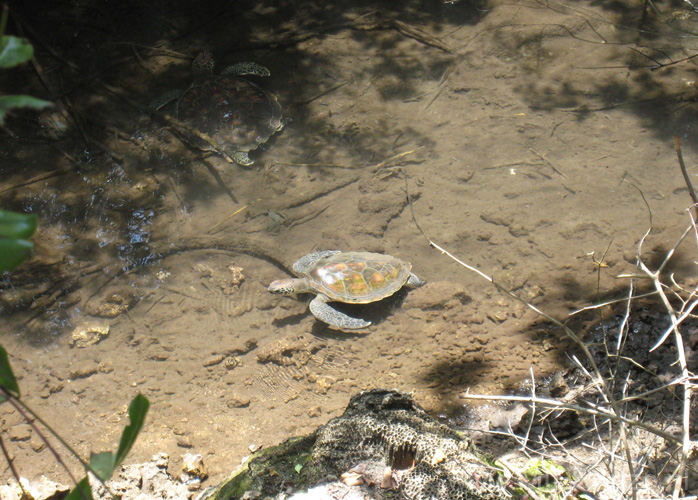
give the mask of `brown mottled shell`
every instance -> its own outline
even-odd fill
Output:
[[[281,128],[281,107],[274,96],[252,82],[238,76],[215,76],[211,75],[198,80],[188,89],[177,103],[176,117],[211,137],[221,149],[228,151],[251,151],[266,141]]]
[[[364,252],[348,252],[328,256],[317,261],[307,274],[309,283],[315,292],[325,295],[334,301],[350,303],[368,303],[380,300],[394,294],[405,284],[411,273],[411,264],[391,256]]]

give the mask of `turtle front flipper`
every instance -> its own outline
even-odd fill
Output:
[[[309,307],[312,314],[318,319],[330,325],[343,329],[360,329],[370,326],[372,323],[358,318],[353,318],[335,309],[326,302],[326,299],[318,294],[310,303]]]
[[[250,159],[247,152],[243,151],[236,151],[230,155],[233,160],[240,165],[244,166],[248,166],[253,165],[254,161]]]
[[[299,275],[303,275],[307,274],[310,270],[316,263],[320,259],[328,256],[338,254],[342,251],[334,250],[326,250],[324,251],[320,251],[312,252],[302,257],[296,261],[293,265],[293,269],[295,273]]]

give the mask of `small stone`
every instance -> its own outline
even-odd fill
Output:
[[[113,318],[124,312],[126,309],[122,305],[109,303],[105,303],[100,305],[95,312],[95,315],[106,318]]]
[[[307,414],[309,418],[314,418],[319,417],[322,413],[321,406],[317,406],[312,408],[308,409]]]
[[[87,324],[76,327],[71,334],[70,345],[79,348],[84,348],[99,342],[109,334],[109,325],[91,324]]]
[[[228,399],[226,403],[228,408],[241,408],[248,407],[251,402],[250,398],[243,396],[232,394],[228,397]]]
[[[30,440],[29,444],[33,451],[38,453],[42,451],[46,446],[45,442],[41,439],[35,436],[33,436]],[[2,498],[1,495],[0,498]]]
[[[28,494],[23,496],[21,490],[18,499],[23,498],[34,500],[50,500],[58,498],[65,498],[70,490],[68,486],[56,483],[43,476],[37,481],[31,482],[22,476],[20,480],[23,490]],[[9,494],[6,498],[3,492],[0,496],[3,500],[15,498]],[[14,486],[17,486],[15,482]]]
[[[193,479],[204,480],[207,476],[207,469],[203,461],[202,455],[198,454],[195,455],[188,453],[183,456],[182,474],[183,482],[191,481]]]
[[[171,274],[169,271],[161,270],[155,273],[156,280],[157,279],[164,282]]]
[[[562,373],[557,371],[550,379],[550,395],[557,398],[565,396],[569,391],[569,387]]]
[[[496,323],[503,323],[507,318],[507,312],[505,311],[493,311],[487,313],[487,317],[492,321]]]
[[[216,365],[221,363],[225,358],[226,357],[222,354],[215,354],[206,359],[203,363],[203,367],[208,367]]]
[[[194,266],[194,270],[198,273],[201,278],[208,278],[213,276],[214,274],[213,270],[208,266],[204,264],[200,263],[198,263]]]
[[[323,378],[319,378],[315,383],[315,387],[318,392],[325,395],[332,386],[332,381],[328,380],[328,378],[324,377]]]
[[[9,433],[10,440],[15,441],[25,441],[31,439],[32,430],[30,424],[20,424],[14,426],[10,428]]]
[[[180,436],[185,434],[186,432],[186,423],[182,422],[177,422],[179,423],[174,424],[172,428],[173,435],[174,434]]]
[[[4,500],[21,500],[23,496],[23,492],[19,484],[13,482],[8,485],[0,485],[0,497]]]
[[[232,370],[242,365],[242,362],[239,356],[229,356],[223,361],[224,367],[228,370]]]
[[[99,366],[96,362],[92,361],[87,364],[78,367],[72,370],[70,374],[70,379],[74,379],[87,378],[99,372]]]
[[[235,286],[239,286],[245,279],[243,272],[244,271],[242,267],[236,266],[232,263],[228,268],[231,273],[230,283]]]
[[[127,290],[126,291],[115,293],[110,296],[105,303],[99,305],[92,313],[97,316],[108,318],[113,318],[129,310],[132,306],[136,304],[137,300],[134,294],[131,291]]]
[[[111,373],[114,369],[114,367],[111,361],[112,360],[103,360],[103,361],[99,363],[98,368],[99,372],[104,373]]]
[[[166,452],[161,452],[154,455],[151,460],[158,467],[162,469],[166,469],[169,464],[169,456]]]
[[[523,226],[516,224],[517,225],[513,225],[509,226],[509,232],[512,236],[517,237],[525,236],[529,235],[530,231],[529,229],[524,226]]]
[[[193,446],[190,439],[186,436],[179,436],[177,440],[177,446],[184,448],[192,448]]]
[[[227,353],[231,355],[242,355],[247,353],[256,348],[257,348],[257,340],[247,340],[243,342],[232,346],[231,348],[227,349]]]

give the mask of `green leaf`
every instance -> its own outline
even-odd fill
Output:
[[[103,452],[99,453],[92,453],[90,457],[90,466],[95,474],[104,481],[109,480],[116,466],[114,453],[109,452]]]
[[[19,388],[15,377],[11,368],[6,350],[0,345],[0,386],[11,395],[18,398],[20,394]],[[0,395],[0,402],[5,400],[4,396]]]
[[[7,95],[5,96],[0,96],[0,124],[2,124],[8,112],[14,108],[29,107],[37,109],[41,109],[53,105],[52,103],[35,97],[24,95]]]
[[[9,68],[30,60],[33,56],[33,47],[27,40],[13,36],[3,36],[0,42],[0,68]]]
[[[303,465],[299,463],[297,463],[294,468],[297,474],[301,474],[300,473],[303,468]]]
[[[37,223],[38,217],[34,214],[25,214],[3,210],[0,210],[0,238],[4,237],[20,239],[28,239],[33,235],[37,227]]]
[[[110,452],[92,453],[90,459],[90,465],[94,472],[100,478],[105,481],[109,480],[115,469],[123,460],[127,456],[141,429],[149,407],[149,402],[147,398],[139,393],[132,401],[129,407],[128,412],[130,420],[130,424],[126,426],[122,434],[119,447],[116,455]]]
[[[567,474],[567,470],[562,466],[558,464],[551,460],[545,459],[542,462],[542,468],[543,472],[557,478],[563,475]]]
[[[143,425],[149,406],[149,401],[146,397],[139,393],[132,401],[128,409],[130,424],[124,429],[116,455],[114,467],[121,463],[129,452],[135,441]]]
[[[25,214],[0,210],[0,273],[14,269],[23,261],[28,258],[33,248],[33,244],[28,239],[33,235],[36,230],[38,220],[36,214]]]
[[[33,248],[33,244],[30,241],[18,239],[4,238],[0,238],[0,273],[13,270],[22,262],[28,258]]]
[[[555,478],[557,478],[568,473],[565,468],[551,460],[545,459],[531,459],[525,463],[522,473],[527,479],[532,479],[539,476],[549,475]]]
[[[93,500],[92,493],[89,483],[88,477],[84,477],[70,493],[65,500]]]
[[[143,425],[149,406],[149,401],[146,397],[139,393],[132,401],[129,406],[128,413],[130,420],[130,424],[126,426],[122,434],[119,447],[116,455],[110,452],[92,453],[90,459],[90,465],[93,470],[101,479],[105,481],[109,479],[118,465],[122,462],[129,452],[137,437]]]

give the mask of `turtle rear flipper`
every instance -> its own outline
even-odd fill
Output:
[[[148,108],[152,110],[158,111],[172,102],[181,98],[185,91],[180,89],[170,91],[158,97],[149,103]]]
[[[229,66],[222,71],[220,75],[229,75],[240,76],[247,75],[266,76],[270,76],[270,70],[259,64],[252,62],[241,62]]]
[[[310,303],[309,309],[316,318],[330,325],[343,329],[359,329],[368,327],[372,323],[361,319],[351,317],[335,309],[326,302],[324,298],[318,295]]]
[[[238,164],[244,166],[248,166],[253,165],[254,161],[250,159],[247,152],[243,151],[235,151],[230,155],[233,160]]]
[[[426,284],[426,281],[421,279],[416,275],[413,273],[411,273],[406,282],[404,286],[405,286],[409,288],[418,288]]]

